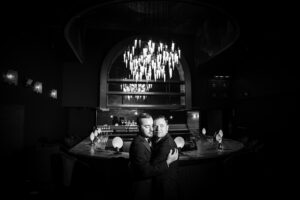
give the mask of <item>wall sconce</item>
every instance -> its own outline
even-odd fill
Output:
[[[196,112],[192,114],[192,118],[195,119],[199,119],[199,113],[196,113]]]
[[[38,93],[42,93],[43,87],[42,83],[40,82],[35,82],[33,88],[34,91]]]
[[[8,72],[4,74],[3,75],[3,80],[8,83],[11,84],[18,85],[18,72],[13,70],[8,70]]]
[[[116,150],[115,154],[120,154],[121,153],[120,150],[122,148],[123,144],[123,139],[122,141],[121,137],[114,137],[112,141],[112,145]]]
[[[50,97],[54,99],[57,99],[57,90],[56,89],[52,89],[50,92]]]
[[[25,86],[28,87],[32,86],[33,80],[29,78],[28,78],[25,83]]]

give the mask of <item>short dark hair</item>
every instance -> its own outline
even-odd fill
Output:
[[[152,116],[150,114],[146,113],[142,113],[138,115],[137,120],[137,125],[140,126],[141,124],[141,119],[148,118],[152,118]]]
[[[160,115],[156,117],[155,117],[154,121],[158,119],[163,119],[167,122],[165,123],[168,124],[168,120],[164,115]]]

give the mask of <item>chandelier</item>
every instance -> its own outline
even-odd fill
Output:
[[[137,80],[135,81],[142,80],[155,80],[164,78],[163,79],[165,83],[168,73],[168,78],[172,79],[174,67],[178,64],[181,57],[181,51],[179,48],[175,48],[175,44],[173,41],[170,46],[161,42],[160,43],[156,43],[151,40],[147,42],[141,41],[141,39],[135,39],[133,45],[128,47],[125,51],[123,55],[124,61],[126,68],[129,68],[132,79]]]
[[[138,93],[147,92],[152,88],[152,84],[141,84],[135,83],[132,83],[128,84],[121,84],[121,90],[124,92]],[[147,96],[143,95],[134,95],[134,96],[136,100],[141,100],[139,99],[145,100]],[[125,98],[128,98],[126,99],[131,100],[133,97],[133,95],[126,95]]]

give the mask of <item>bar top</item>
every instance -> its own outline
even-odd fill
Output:
[[[240,150],[245,146],[241,142],[230,139],[223,138],[222,148],[218,148],[218,144],[212,141],[210,137],[205,139],[200,139],[196,141],[197,146],[197,150],[187,151],[182,151],[179,157],[179,160],[196,160],[201,159],[212,158],[221,156],[229,154]],[[129,153],[124,151],[117,153],[116,151],[107,149],[103,150],[98,148],[91,144],[89,137],[87,137],[69,150],[69,154],[70,153],[74,155],[90,157],[94,158],[105,159],[122,158],[129,159]]]

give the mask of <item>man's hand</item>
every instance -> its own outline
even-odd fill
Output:
[[[173,162],[177,160],[178,158],[178,150],[176,147],[172,155],[172,148],[170,151],[168,155],[168,157],[166,161],[168,166]]]

